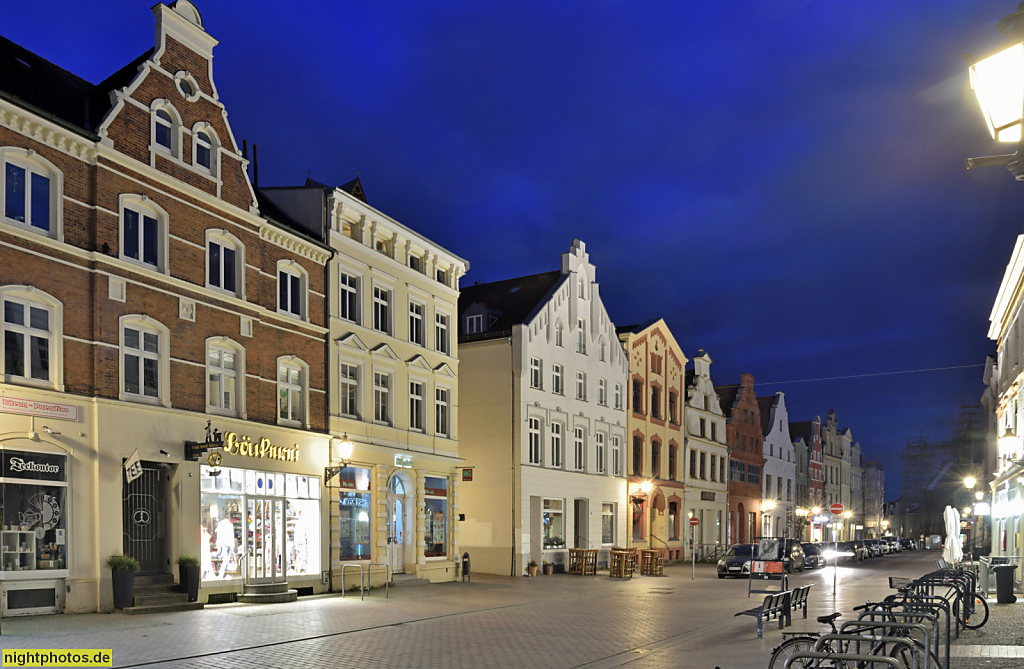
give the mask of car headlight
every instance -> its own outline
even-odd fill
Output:
[[[719,560],[717,564],[719,568],[727,566],[725,560]]]

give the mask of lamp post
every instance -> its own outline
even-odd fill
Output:
[[[970,84],[975,93],[990,134],[996,141],[1017,144],[1015,153],[966,159],[966,169],[986,166],[1005,165],[1017,181],[1024,181],[1024,144],[1021,139],[1024,116],[1024,1],[1016,10],[999,21],[997,25],[997,31],[1008,37],[1014,44],[999,52],[975,63],[969,67]]]

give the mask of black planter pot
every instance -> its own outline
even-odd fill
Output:
[[[187,593],[189,602],[196,602],[198,599],[198,593],[200,582],[200,566],[188,566],[179,564],[179,584],[182,590]]]
[[[134,600],[134,581],[135,571],[128,569],[112,569],[112,577],[114,604],[115,608],[122,609],[133,606]]]

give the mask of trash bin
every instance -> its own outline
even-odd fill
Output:
[[[471,583],[471,569],[470,556],[468,552],[464,552],[462,556],[461,565],[462,563],[462,581],[466,581],[468,579]]]
[[[996,574],[997,603],[1013,603],[1017,600],[1013,593],[1014,585],[1014,581],[1016,565],[1000,565],[992,567]]]

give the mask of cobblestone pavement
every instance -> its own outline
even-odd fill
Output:
[[[387,600],[379,589],[362,601],[355,595],[308,597],[287,605],[213,605],[201,611],[131,617],[120,613],[9,618],[2,622],[2,648],[112,648],[115,667],[306,667],[413,668],[544,667],[601,669],[670,667],[744,669],[764,667],[781,636],[776,623],[766,623],[764,639],[756,639],[756,620],[733,614],[756,604],[757,595],[747,599],[747,580],[717,580],[713,565],[698,565],[692,581],[690,565],[667,566],[665,577],[636,577],[630,581],[560,575],[515,579],[474,574],[474,581],[392,589]],[[798,614],[791,630],[819,629],[814,617],[840,610],[848,620],[853,606],[889,595],[887,576],[917,576],[931,569],[933,555],[919,552],[889,556],[853,567],[838,567],[835,594],[832,568],[792,576],[791,586],[814,582],[807,621]],[[993,607],[992,621],[975,637],[962,636],[963,657],[954,657],[952,668],[983,666],[998,669],[1024,666],[1024,659],[968,657],[967,648],[1023,641],[1005,632],[1021,622],[1019,605]]]

